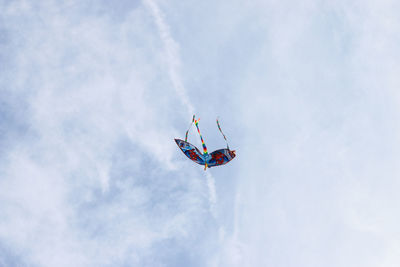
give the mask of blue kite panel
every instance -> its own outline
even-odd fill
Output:
[[[178,146],[187,157],[193,161],[201,165],[205,165],[205,161],[204,157],[197,147],[196,147],[188,142],[179,139],[175,139],[175,143],[176,142]]]

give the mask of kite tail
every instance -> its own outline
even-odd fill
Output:
[[[185,138],[185,142],[187,142],[188,134],[189,131],[195,119],[195,115],[193,115],[192,121],[187,131],[186,132]]]
[[[229,147],[228,142],[226,137],[222,131],[222,130],[219,123],[218,119],[217,117],[216,123],[217,121],[217,125],[219,130],[223,136],[225,140],[227,145],[227,149],[229,150]]]
[[[198,123],[200,119],[196,120],[195,119],[195,124],[197,128],[198,132],[199,133],[202,144],[203,150],[203,154],[206,155],[208,154],[206,145],[205,144],[199,129],[198,124]]]

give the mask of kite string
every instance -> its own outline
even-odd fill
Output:
[[[219,130],[223,136],[226,142],[228,150],[229,150],[229,147],[228,142],[226,137],[222,131],[222,130],[220,126],[218,118],[216,119],[217,125]]]
[[[192,121],[187,131],[186,132],[185,138],[185,142],[187,142],[188,134],[189,131],[195,119],[195,115],[193,115]]]

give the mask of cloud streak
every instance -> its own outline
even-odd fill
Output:
[[[187,95],[185,87],[184,87],[180,73],[181,65],[182,65],[179,53],[179,48],[178,44],[172,37],[170,32],[170,28],[165,21],[164,16],[162,12],[159,8],[157,4],[152,0],[144,0],[145,4],[151,12],[158,30],[160,38],[164,45],[167,57],[168,72],[171,80],[175,89],[178,94],[180,99],[187,109],[189,114],[194,114],[194,108]],[[208,170],[205,174],[207,185],[209,192],[209,199],[210,211],[214,218],[217,218],[216,209],[217,202],[217,198],[215,186],[215,179]]]
[[[152,0],[145,0],[143,1],[150,11],[153,17],[159,33],[160,38],[164,45],[166,53],[167,59],[168,70],[169,76],[178,95],[182,102],[187,109],[189,117],[194,113],[194,108],[188,96],[184,86],[182,80],[180,73],[181,65],[182,65],[179,54],[179,47],[176,41],[172,38],[168,24],[165,22],[163,13],[159,8],[157,4]]]

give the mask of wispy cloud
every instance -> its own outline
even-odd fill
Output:
[[[88,8],[86,2],[72,1],[66,7],[51,1],[42,1],[34,4],[22,1],[2,3],[3,36],[7,36],[4,46],[9,56],[2,66],[13,67],[12,71],[1,71],[1,79],[4,84],[2,95],[10,104],[4,111],[11,119],[20,121],[25,126],[6,133],[18,138],[10,138],[7,151],[2,151],[0,190],[1,209],[0,240],[0,262],[13,262],[11,250],[27,265],[50,266],[157,266],[176,259],[175,253],[186,253],[200,235],[208,235],[194,230],[206,222],[208,201],[203,192],[207,190],[197,173],[177,169],[182,163],[175,157],[176,147],[172,140],[177,132],[168,119],[176,112],[174,106],[180,101],[172,87],[166,85],[170,76],[158,67],[164,64],[164,55],[152,27],[145,9],[140,5],[118,18]],[[181,262],[194,266],[192,256]],[[7,129],[13,124],[2,121],[2,129]],[[18,112],[18,108],[23,108],[28,112]]]
[[[205,174],[207,182],[207,186],[209,191],[209,197],[210,211],[213,215],[214,217],[218,216],[216,214],[217,197],[215,185],[215,178],[211,175],[210,171],[209,171],[205,173]]]
[[[121,1],[122,7],[99,2],[70,0],[62,4],[53,0],[31,1],[0,1],[0,161],[0,264],[11,266],[334,266],[397,266],[400,261],[398,227],[400,130],[398,124],[399,51],[397,37],[400,33],[399,4],[394,1],[345,1],[325,2],[309,0],[298,3],[291,1],[221,1]],[[181,116],[192,117],[194,107],[202,112],[202,129],[209,149],[224,142],[211,118],[221,115],[232,147],[238,148],[238,156],[228,165],[205,172],[183,157],[172,140],[183,133]],[[200,93],[202,97],[189,97]]]
[[[163,14],[156,3],[152,0],[145,0],[143,1],[151,12],[153,16],[159,32],[160,38],[164,44],[165,49],[167,58],[168,70],[169,76],[173,84],[173,85],[181,100],[186,107],[188,112],[188,116],[194,115],[194,108],[187,95],[187,93],[182,81],[180,71],[182,63],[179,54],[179,47],[177,42],[172,38],[168,24],[165,21]]]

